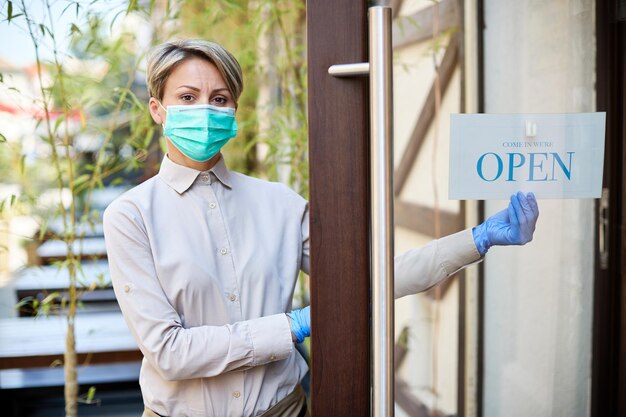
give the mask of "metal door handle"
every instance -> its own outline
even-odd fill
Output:
[[[369,75],[370,83],[370,141],[371,185],[371,263],[372,287],[372,372],[372,408],[374,417],[394,417],[394,378],[393,361],[394,339],[394,240],[393,217],[393,109],[392,82],[392,7],[376,6],[369,9],[369,63],[334,65],[329,68],[329,74],[339,77]]]

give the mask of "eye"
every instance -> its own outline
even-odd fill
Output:
[[[223,96],[215,96],[212,101],[218,105],[226,105],[228,102],[228,98]]]
[[[185,102],[190,102],[194,100],[196,98],[193,95],[189,94],[184,94],[180,96],[180,99]]]

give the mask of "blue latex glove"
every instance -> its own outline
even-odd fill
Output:
[[[484,255],[492,245],[522,245],[532,240],[535,227],[539,214],[537,201],[533,193],[529,193],[525,196],[521,191],[516,194],[511,196],[510,202],[507,208],[497,213],[490,217],[483,223],[472,229],[475,244],[480,254]]]
[[[290,318],[291,328],[292,332],[295,338],[297,343],[302,343],[305,337],[310,337],[310,306],[298,310],[294,310],[286,315]]]

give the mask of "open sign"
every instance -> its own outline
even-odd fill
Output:
[[[526,154],[514,152],[505,154],[504,160],[499,154],[492,152],[487,152],[479,157],[476,168],[478,175],[483,181],[492,182],[501,178],[505,170],[505,164],[507,173],[505,181],[518,181],[521,170],[521,179],[529,182],[540,181],[548,181],[571,180],[572,166],[572,158],[576,152],[567,152],[563,159],[557,152],[530,152]],[[496,173],[491,175],[489,171]]]
[[[517,191],[533,191],[538,198],[600,198],[604,155],[605,113],[579,113],[575,114],[521,114],[475,115],[457,114],[451,116],[450,171],[449,198],[454,199],[506,199]]]

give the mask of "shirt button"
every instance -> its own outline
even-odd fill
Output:
[[[125,286],[124,284],[124,292],[128,293],[130,291],[130,287],[127,283]]]
[[[226,255],[228,252],[229,251],[225,248],[222,248],[220,251],[220,252],[222,255]]]
[[[201,180],[204,182],[208,182],[209,180],[209,176],[208,174],[205,174],[201,175]]]
[[[233,397],[236,398],[240,398],[241,394],[239,391],[234,391],[233,393]]]
[[[212,209],[216,208],[216,203],[213,202],[209,204],[209,207]]]
[[[231,294],[229,295],[229,299],[231,302],[235,302],[237,300],[237,296],[235,294]]]

